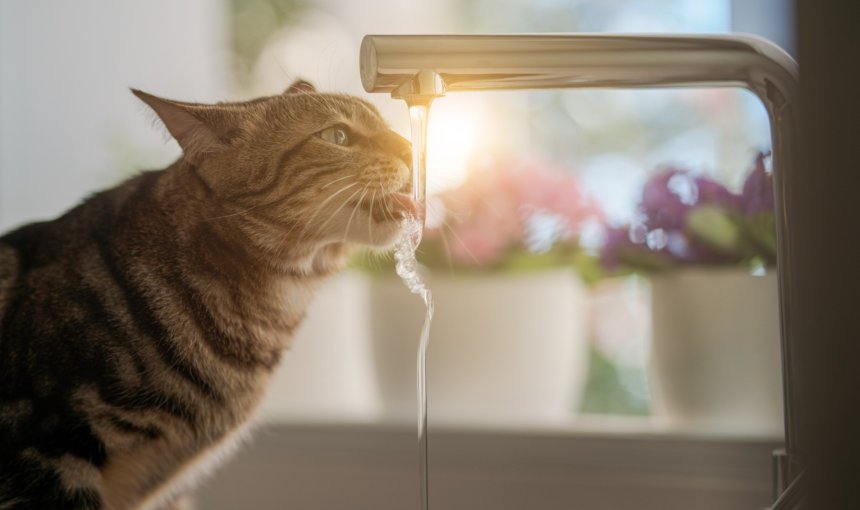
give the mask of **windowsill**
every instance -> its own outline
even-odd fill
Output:
[[[605,508],[670,509],[675,508],[720,509],[765,507],[770,501],[771,451],[781,446],[781,439],[662,428],[646,418],[583,417],[565,426],[535,428],[430,425],[430,455],[431,497],[436,508],[448,510],[486,508],[496,510],[531,508]],[[249,447],[200,490],[202,507],[209,509],[252,508],[262,510],[288,507],[301,509],[364,508],[377,510],[413,508],[417,500],[417,446],[413,425],[367,421],[343,422],[319,420],[268,425],[259,431]]]
[[[700,425],[682,425],[669,423],[650,416],[579,414],[568,419],[552,422],[539,422],[532,420],[517,422],[508,421],[504,422],[442,421],[429,417],[429,428],[434,432],[503,433],[540,436],[561,435],[622,437],[713,440],[780,442],[784,437],[781,430],[772,430]],[[415,429],[418,422],[386,419],[373,415],[366,416],[354,415],[339,416],[313,415],[270,418],[264,423],[268,427],[296,427],[389,429]]]

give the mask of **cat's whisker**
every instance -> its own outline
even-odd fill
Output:
[[[254,210],[266,207],[272,205],[272,203],[262,203],[245,209],[223,215],[207,218],[203,221],[212,221],[246,214]],[[320,191],[338,182],[355,176],[357,174],[353,173],[333,180],[327,183],[320,188]],[[294,229],[290,229],[287,233],[291,232]]]
[[[333,193],[324,200],[317,208],[314,214],[318,214],[322,209],[327,204],[341,193],[353,187],[358,185],[360,183],[354,182],[346,185],[341,188],[337,191]],[[310,218],[313,219],[313,216]]]
[[[482,203],[486,205],[489,210],[498,217],[500,217],[503,215],[503,211],[500,210],[498,203],[491,200],[486,196],[482,196],[480,199]]]
[[[322,231],[336,216],[349,202],[349,201],[363,190],[359,189],[354,191],[350,196],[346,198],[343,202],[318,229]]]
[[[361,196],[356,203],[349,217],[345,230],[344,235],[343,242],[347,242],[347,240],[351,223],[362,202],[366,196],[369,190],[368,188],[370,184],[369,183],[364,186]]]
[[[453,234],[455,238],[460,244],[473,261],[478,265],[482,264],[481,263],[469,248],[467,244],[462,240],[453,227],[447,224],[446,220],[442,225],[448,227],[449,231]]]
[[[446,261],[448,265],[449,272],[453,272],[453,256],[451,250],[450,244],[447,239],[442,230],[446,227],[450,229],[452,228],[450,224],[447,219],[443,219],[440,225],[440,234],[439,236],[442,241],[445,252]]]
[[[341,188],[337,191],[333,193],[328,197],[316,208],[314,212],[310,217],[305,223],[303,228],[298,237],[303,237],[312,223],[316,217],[323,209],[328,203],[343,192],[353,187],[358,185],[360,183],[354,182],[348,184]],[[292,228],[286,233],[290,233],[293,229]]]
[[[373,234],[372,229],[373,219],[373,208],[375,203],[376,193],[377,190],[374,190],[372,195],[368,218],[368,226],[369,242],[372,243],[373,241]]]
[[[446,260],[448,266],[449,272],[453,273],[453,259],[449,242],[444,236],[439,236],[442,240],[443,246],[445,250]]]
[[[289,74],[280,59],[272,55],[272,59],[277,65],[282,72],[285,78],[289,78]]]
[[[346,175],[328,182],[324,185],[320,187],[320,190],[326,189],[328,187],[338,182],[348,178],[356,176],[355,172],[352,174]]]
[[[390,202],[384,200],[381,202],[383,206],[383,215],[387,218],[391,220],[397,219],[396,218],[391,208]]]

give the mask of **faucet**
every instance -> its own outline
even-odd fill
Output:
[[[784,408],[785,447],[774,452],[774,501],[770,510],[794,509],[799,503],[803,471],[797,452],[797,398],[794,355],[800,342],[816,340],[800,338],[792,332],[803,330],[793,325],[810,320],[792,306],[792,293],[798,274],[792,266],[793,255],[800,247],[791,239],[792,210],[789,198],[796,169],[795,142],[797,127],[798,68],[796,62],[778,46],[764,39],[753,36],[543,34],[535,35],[366,35],[361,43],[360,70],[363,87],[368,92],[386,92],[411,104],[428,104],[435,98],[450,92],[493,90],[584,88],[745,87],[759,98],[768,112],[772,138],[777,239],[777,264],[780,310],[780,338]]]

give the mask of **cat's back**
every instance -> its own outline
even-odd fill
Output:
[[[156,179],[159,172],[146,172],[113,188],[96,194],[54,220],[37,222],[22,226],[0,236],[0,345],[4,336],[3,324],[8,323],[10,310],[23,300],[41,296],[33,286],[45,286],[55,289],[62,287],[64,276],[74,276],[76,266],[81,266],[82,258],[93,255],[93,248],[108,241],[109,233],[115,228],[123,208]]]
[[[99,283],[90,281],[104,262],[99,254],[109,249],[111,234],[115,230],[123,209],[148,182],[156,178],[156,174],[143,174],[112,189],[96,194],[56,219],[28,224],[0,236],[0,368],[0,381],[8,382],[15,374],[21,352],[47,339],[72,338],[77,335],[58,330],[59,325],[80,323],[82,306],[98,292]],[[62,352],[63,343],[45,352]]]
[[[144,174],[107,191],[96,194],[55,220],[29,224],[0,236],[0,508],[18,502],[25,508],[48,508],[67,469],[76,468],[85,478],[94,476],[94,469],[105,460],[104,442],[93,428],[91,417],[83,411],[77,400],[88,384],[101,384],[118,372],[107,370],[105,352],[111,348],[110,309],[116,306],[107,299],[110,284],[101,253],[106,249],[125,208],[155,175]],[[99,498],[91,489],[82,487],[69,497],[82,502],[95,502]]]

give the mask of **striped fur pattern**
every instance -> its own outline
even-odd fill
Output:
[[[183,149],[183,157],[165,170],[147,172],[92,197],[55,220],[27,225],[0,237],[0,509],[167,509],[244,436],[271,376],[319,283],[343,267],[349,250],[356,245],[388,247],[398,233],[403,202],[393,199],[408,186],[410,145],[390,130],[370,104],[349,96],[319,93],[305,83],[296,83],[283,94],[240,103],[208,105],[175,102],[135,91],[155,112]],[[320,135],[332,128],[349,137],[346,145]]]

